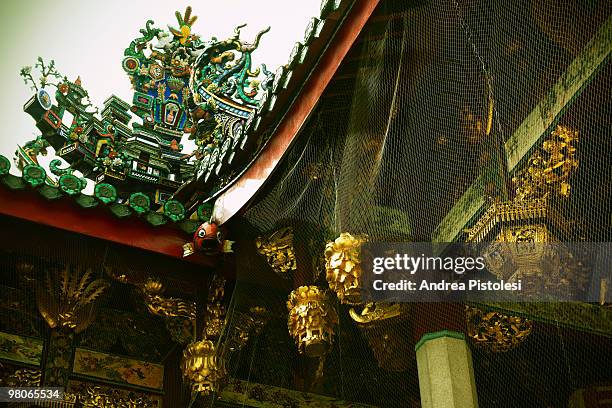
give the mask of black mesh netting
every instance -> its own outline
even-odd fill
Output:
[[[579,132],[576,155],[579,163],[569,180],[571,187],[568,197],[551,195],[552,204],[566,221],[564,238],[571,241],[611,241],[612,177],[611,68],[607,55],[585,82],[583,92],[551,93],[575,60],[590,65],[583,52],[589,40],[609,24],[612,2],[599,0],[513,0],[435,0],[425,1],[383,0],[338,70],[315,109],[269,182],[244,212],[230,222],[231,239],[236,240],[236,281],[227,283],[227,329],[221,341],[229,341],[256,307],[265,307],[265,325],[238,350],[228,354],[227,368],[231,377],[243,381],[240,396],[288,407],[307,406],[269,386],[308,392],[349,402],[326,402],[324,406],[421,407],[414,345],[427,328],[444,327],[460,331],[466,327],[463,304],[402,304],[402,317],[364,330],[350,315],[350,308],[331,297],[339,317],[332,347],[323,362],[300,356],[287,328],[287,298],[292,289],[303,284],[327,288],[323,264],[324,244],[344,232],[368,235],[373,241],[433,241],[452,208],[479,179],[484,201],[513,199],[515,192],[504,146],[541,101],[560,102],[564,107],[516,169],[524,168],[528,158],[558,123]],[[586,396],[594,386],[612,387],[612,327],[608,305],[583,304],[568,310],[551,303],[531,314],[533,330],[521,345],[505,352],[491,352],[470,342],[479,407],[568,407],[572,395],[583,389]],[[193,282],[206,282],[212,275],[201,267],[95,240],[2,218],[0,222],[5,227],[0,254],[1,300],[0,330],[40,338],[49,330],[39,316],[32,292],[14,289],[28,286],[28,275],[16,269],[23,257],[36,256],[32,268],[49,269],[47,258],[94,267],[95,276],[105,277],[105,267],[160,275],[167,287],[167,295],[201,300]],[[191,333],[172,329],[160,316],[149,315],[139,290],[114,281],[100,305],[103,311],[90,330],[77,337],[75,345],[165,364],[165,401],[184,399],[187,387],[180,386],[180,355]],[[276,274],[256,248],[257,238],[291,226],[297,267],[292,273]],[[600,48],[609,54],[610,28]],[[446,239],[464,239],[461,230]],[[465,216],[466,226],[480,214]],[[224,402],[221,398],[214,406],[237,406]]]
[[[345,400],[387,407],[420,406],[412,326],[447,318],[445,308],[427,309],[420,305],[410,305],[409,318],[393,328],[405,364],[398,373],[380,368],[366,336],[389,339],[386,328],[363,334],[348,315],[348,307],[337,304],[340,320],[334,345],[325,362],[322,381],[312,380],[317,367],[299,356],[287,330],[286,298],[293,287],[304,284],[327,285],[321,265],[325,242],[344,232],[363,233],[378,241],[431,241],[436,228],[465,192],[479,177],[486,177],[485,200],[512,200],[514,187],[506,169],[504,146],[531,111],[545,98],[591,39],[610,17],[610,1],[456,1],[434,0],[427,2],[383,1],[337,72],[303,130],[266,187],[240,218],[231,222],[231,230],[238,239],[238,273],[231,310],[246,310],[254,304],[264,304],[274,317],[255,340],[231,358],[231,375],[253,382],[307,390]],[[605,335],[588,333],[596,312],[588,309],[585,316],[556,316],[547,323],[536,321],[530,337],[519,347],[504,353],[493,353],[474,347],[472,353],[480,407],[565,407],[576,389],[612,382],[612,341]],[[574,92],[555,122],[578,131],[577,155],[580,165],[570,179],[571,195],[551,198],[570,224],[568,240],[610,241],[611,112],[610,87],[611,66],[605,60],[582,93]],[[255,239],[284,227],[293,227],[297,269],[289,279],[278,277],[255,249]]]

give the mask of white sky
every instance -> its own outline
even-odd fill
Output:
[[[285,1],[281,0],[220,0],[215,1],[193,0],[54,0],[0,0],[0,53],[2,60],[0,67],[3,94],[0,98],[0,112],[4,129],[0,130],[0,153],[12,161],[16,145],[34,139],[38,134],[33,119],[21,109],[33,93],[18,74],[24,65],[34,65],[39,55],[46,61],[54,59],[59,72],[73,80],[78,74],[94,105],[101,107],[104,100],[112,93],[131,103],[132,95],[129,80],[121,66],[124,50],[133,39],[141,36],[139,32],[149,18],[155,21],[154,27],[178,26],[174,13],[177,9],[183,13],[187,5],[192,5],[192,15],[199,17],[191,30],[205,40],[213,36],[223,40],[232,35],[235,26],[245,23],[249,24],[241,32],[241,38],[252,42],[256,33],[267,26],[272,26],[271,31],[263,36],[258,49],[253,56],[254,66],[265,63],[271,71],[286,63],[295,42],[301,41],[309,19],[319,14],[320,0]],[[40,160],[44,166],[52,157],[51,150],[49,156]],[[10,172],[15,173],[14,164]]]

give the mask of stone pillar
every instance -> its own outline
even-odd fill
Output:
[[[452,331],[444,330],[425,334],[415,346],[421,402],[422,408],[477,408],[478,406],[471,353],[463,333]]]

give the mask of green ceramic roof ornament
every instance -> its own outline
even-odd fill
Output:
[[[107,204],[115,202],[117,198],[117,192],[115,187],[110,184],[106,183],[101,183],[96,185],[94,189],[94,196],[99,199],[102,203]]]
[[[1,155],[0,156],[0,176],[3,175],[8,174],[11,166],[9,159]]]
[[[33,187],[37,187],[41,185],[45,182],[46,176],[46,172],[44,168],[39,165],[35,164],[29,164],[23,168],[23,173],[22,177],[29,185]]]
[[[185,216],[185,209],[183,204],[178,201],[174,200],[168,200],[164,205],[164,214],[173,221],[176,222],[181,221]]]
[[[138,192],[131,195],[129,199],[129,206],[138,214],[142,214],[148,212],[150,209],[150,201],[149,197],[145,194],[140,192]]]

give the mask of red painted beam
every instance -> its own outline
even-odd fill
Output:
[[[305,123],[325,89],[329,83],[378,4],[380,0],[356,0],[346,19],[323,56],[296,100],[260,155],[244,174],[216,200],[213,217],[217,223],[221,224],[227,221],[245,206],[261,188],[272,173]]]
[[[175,258],[182,259],[182,245],[190,240],[190,236],[182,231],[168,226],[155,227],[134,217],[120,219],[111,214],[107,209],[98,207],[89,209],[80,207],[68,197],[56,200],[46,200],[34,191],[12,191],[0,185],[0,214],[6,215],[53,227],[157,253]],[[209,267],[215,265],[215,259],[198,253],[184,259],[189,262]]]

